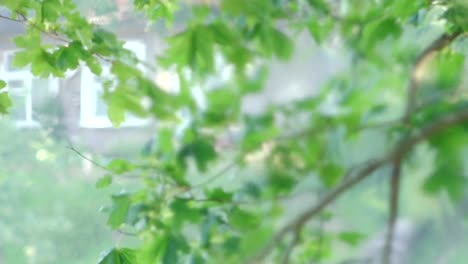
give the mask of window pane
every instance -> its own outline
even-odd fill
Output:
[[[126,41],[124,45],[124,48],[128,49],[133,52],[134,52],[138,59],[143,60],[147,59],[146,58],[146,47],[144,43],[140,41],[136,41],[128,40],[130,41]]]
[[[26,89],[24,81],[20,80],[10,80],[8,81],[7,82],[7,88],[9,89],[10,93],[22,93],[22,94],[26,93]]]
[[[10,115],[12,116],[14,120],[26,120],[26,97],[24,96],[11,94],[10,96],[13,102],[13,105],[10,111]]]
[[[32,79],[31,95],[33,115],[38,112],[42,112],[49,108],[46,104],[51,102],[47,102],[50,81],[46,79]]]
[[[11,80],[7,82],[8,87],[10,96],[13,102],[13,105],[10,111],[11,115],[14,120],[26,120],[26,99],[27,91],[23,80]]]
[[[18,68],[13,66],[13,62],[14,54],[9,54],[8,56],[7,54],[5,61],[6,59],[6,67],[5,67],[7,71],[13,72],[15,71],[19,71],[19,69]]]
[[[94,113],[96,117],[106,117],[107,115],[107,106],[102,98],[103,94],[103,87],[102,89],[103,82],[106,80],[102,77],[98,76],[94,76],[94,81],[98,84],[95,91],[96,93],[96,109],[95,113]]]
[[[106,117],[107,115],[107,105],[101,97],[101,94],[99,94],[99,96],[97,100],[96,111],[95,115],[99,117]]]

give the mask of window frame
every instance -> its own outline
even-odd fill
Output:
[[[8,63],[18,50],[14,49],[12,50],[6,50],[2,52],[2,61],[0,64],[0,71],[2,78],[7,84],[11,81],[19,81],[23,82],[25,91],[24,101],[25,103],[25,115],[24,119],[12,119],[18,127],[39,127],[40,123],[33,118],[33,101],[32,94],[33,84],[35,80],[42,79],[36,77],[30,72],[29,67],[10,70],[11,66]],[[48,82],[48,93],[58,91],[58,81],[53,78],[47,78]],[[10,90],[8,84],[4,90],[9,93]]]
[[[98,95],[102,89],[102,83],[96,82],[94,78],[98,77],[90,71],[87,67],[81,67],[80,90],[80,111],[79,126],[83,128],[112,128],[113,126],[107,115],[102,116],[97,114],[98,102],[103,99]],[[144,40],[140,39],[123,39],[129,45],[139,45],[136,50],[131,50],[142,60],[147,60],[147,46]],[[126,117],[124,122],[120,124],[120,127],[141,127],[149,124],[150,120],[148,119],[143,119],[135,117],[126,112]],[[110,65],[103,65],[103,72],[100,76],[105,76],[110,73]]]

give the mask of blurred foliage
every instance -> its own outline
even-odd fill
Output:
[[[286,200],[306,191],[311,197],[300,204],[310,204],[321,199],[324,193],[339,193],[347,188],[347,179],[366,162],[389,155],[384,164],[402,154],[404,166],[428,166],[414,161],[414,153],[400,146],[404,153],[392,152],[402,139],[409,139],[407,149],[427,138],[431,153],[436,153],[427,176],[419,185],[429,195],[448,195],[456,207],[466,196],[466,173],[464,155],[467,137],[464,116],[452,116],[467,111],[465,70],[467,17],[468,8],[464,0],[450,1],[403,0],[385,1],[353,0],[334,1],[320,0],[297,1],[269,0],[221,0],[206,4],[191,4],[186,20],[176,21],[176,32],[167,38],[168,48],[158,57],[157,65],[176,70],[180,85],[178,91],[164,91],[140,67],[150,67],[125,48],[115,34],[89,22],[79,13],[71,0],[3,0],[0,4],[12,11],[12,18],[25,23],[26,32],[14,40],[18,49],[14,61],[17,67],[29,66],[35,76],[64,78],[66,71],[85,65],[96,75],[103,75],[102,62],[111,63],[111,73],[103,88],[110,121],[117,127],[125,120],[125,111],[142,118],[153,117],[169,126],[156,132],[155,140],[141,160],[114,160],[108,166],[109,173],[97,183],[98,187],[111,186],[114,179],[137,174],[140,188],[127,189],[111,196],[107,223],[113,229],[134,233],[142,242],[140,247],[111,249],[98,263],[245,263],[260,253],[269,242],[267,263],[277,263],[290,256],[292,263],[305,263],[333,258],[336,253],[334,241],[340,241],[353,247],[364,238],[358,230],[350,230],[343,225],[326,229],[324,222],[333,221],[333,213],[295,222],[292,243],[280,227],[307,206],[296,208]],[[324,47],[338,41],[347,57],[343,57],[344,69],[321,88],[317,95],[292,101],[284,105],[271,105],[258,115],[244,113],[239,109],[245,96],[263,90],[269,63],[273,60],[289,60],[294,53],[296,36],[304,32]],[[151,23],[172,21],[183,3],[175,0],[134,0],[134,8]],[[220,87],[208,87],[207,80],[218,73],[217,55],[233,70],[230,82]],[[232,127],[240,128],[232,151],[216,150],[217,137]],[[426,133],[424,129],[441,120],[453,126],[439,134],[440,128]],[[407,108],[407,85],[415,93],[414,108]],[[45,34],[62,40],[53,47],[44,41]],[[382,180],[389,172],[383,166],[372,175]],[[193,91],[195,86],[201,87],[205,104],[196,98]],[[215,181],[235,168],[239,169],[230,180]],[[0,110],[8,108],[10,101],[0,99]],[[386,210],[386,204],[378,203],[374,209]],[[289,256],[288,242],[294,246],[294,253]],[[337,197],[326,196],[324,206]],[[259,171],[254,175],[248,173],[250,167]],[[422,135],[416,142],[411,140],[413,135]]]
[[[103,215],[98,213],[99,206],[105,202],[106,193],[94,191],[93,175],[85,175],[80,158],[61,145],[56,143],[46,131],[38,130],[20,131],[3,121],[0,125],[1,130],[0,137],[3,142],[9,142],[0,146],[0,205],[0,262],[5,263],[42,263],[46,264],[59,263],[92,263],[96,261],[100,252],[112,242],[112,233],[105,229]]]

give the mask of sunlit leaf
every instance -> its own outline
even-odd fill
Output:
[[[123,193],[125,194],[113,195],[112,198],[112,205],[109,216],[107,222],[108,225],[114,229],[118,228],[119,227],[126,222],[128,211],[130,207],[131,203],[130,195]]]
[[[96,187],[99,188],[99,189],[108,187],[112,182],[112,176],[110,175],[105,175],[105,176],[99,179],[96,183]]]

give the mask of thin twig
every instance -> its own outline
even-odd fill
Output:
[[[257,263],[268,255],[284,237],[286,235],[298,226],[302,226],[333,202],[345,192],[360,182],[368,177],[374,172],[385,165],[396,160],[403,160],[406,154],[408,154],[417,143],[431,137],[436,134],[445,129],[452,126],[468,120],[468,110],[464,109],[444,116],[438,119],[420,130],[419,133],[414,136],[409,137],[402,141],[386,156],[380,159],[375,160],[359,171],[357,172],[355,176],[344,181],[337,187],[329,193],[321,200],[316,204],[307,209],[278,231],[260,253],[254,258],[252,263]]]
[[[22,23],[28,26],[30,26],[37,30],[41,32],[46,36],[52,39],[54,39],[70,45],[71,41],[63,37],[58,33],[55,31],[48,31],[44,29],[39,25],[28,19],[26,15],[20,12],[15,12],[23,19],[14,19],[10,17],[0,15],[0,18],[8,19],[9,20]],[[155,72],[157,70],[154,66],[147,62],[143,60],[141,60],[137,58],[138,62],[147,68],[151,71]],[[92,54],[103,61],[107,62],[108,63],[112,63],[115,61],[113,60],[95,52],[92,53]]]
[[[136,233],[125,231],[118,229],[114,231],[118,232],[117,233],[127,236],[135,237],[139,234]]]
[[[108,172],[113,174],[114,172],[108,168],[103,165],[100,164],[94,160],[86,156],[72,146],[71,145],[69,146],[65,147],[69,149],[85,160],[91,163],[95,166],[100,168]]]
[[[259,200],[243,200],[231,201],[230,204],[237,205],[262,204],[260,203],[272,203],[280,201],[285,201],[296,198],[297,197],[301,195],[310,194],[313,192],[311,191],[304,191],[300,192],[297,192],[289,195],[285,195],[277,196],[271,198]],[[184,197],[180,197],[178,196],[175,198],[183,200],[200,203],[226,203],[226,201],[224,200],[214,199],[208,198]]]
[[[111,175],[113,176],[117,176],[120,178],[124,178],[133,179],[136,177],[135,176],[129,173],[122,173],[124,174],[117,173],[103,165],[92,159],[88,157],[79,151],[70,144],[70,141],[68,146],[65,147],[69,149],[85,160],[89,162],[95,166],[105,171]]]
[[[281,135],[271,140],[276,141],[296,140],[299,138],[309,137],[313,136],[318,133],[324,132],[328,129],[333,128],[333,124],[328,124],[324,126],[308,128],[303,130],[288,134],[284,135]],[[399,125],[403,125],[399,119],[394,120],[390,120],[382,122],[378,122],[365,124],[360,124],[349,128],[350,133],[355,133],[363,130],[370,129],[386,129],[398,126]]]
[[[56,32],[52,31],[48,31],[42,28],[37,24],[27,18],[27,16],[20,12],[15,12],[24,20],[18,20],[19,22],[23,22],[39,31],[43,33],[47,36],[51,38],[59,41],[64,42],[68,44],[72,42],[62,37]]]
[[[226,165],[213,175],[204,181],[201,182],[190,186],[190,190],[202,187],[225,175],[226,173],[237,166],[241,160],[240,158],[235,158],[234,160]]]
[[[24,20],[14,19],[14,18],[2,15],[0,15],[0,18],[5,19],[16,22],[24,22]]]
[[[383,255],[382,254],[384,264],[389,264],[393,263],[392,256],[393,258],[393,245],[395,225],[398,214],[399,197],[400,189],[401,167],[401,160],[398,159],[394,161],[391,178],[390,179],[390,187],[389,208],[389,212],[388,227],[386,239],[384,246]]]

